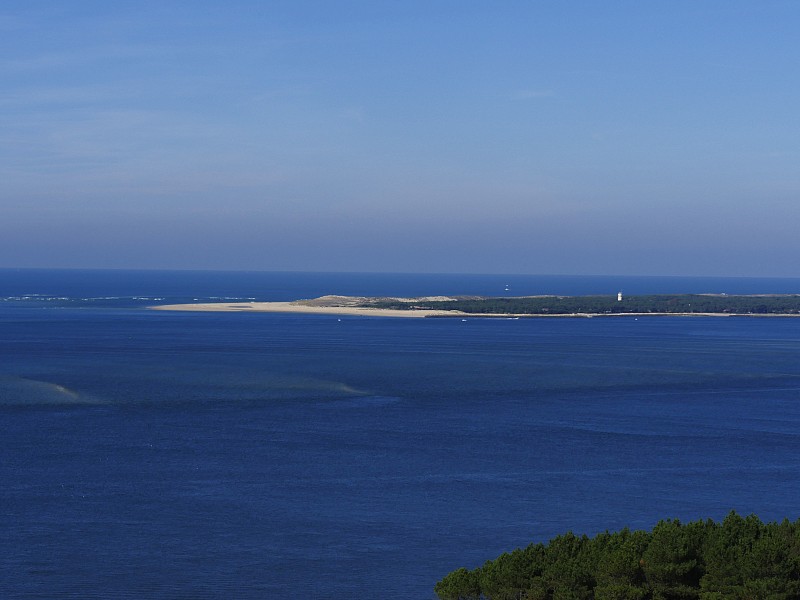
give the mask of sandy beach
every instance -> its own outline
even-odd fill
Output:
[[[207,303],[164,305],[149,307],[155,310],[209,312],[260,312],[283,313],[324,314],[330,315],[413,318],[460,316],[465,314],[457,311],[433,310],[405,310],[372,308],[360,306],[354,303],[336,305],[314,304],[313,301],[300,300],[288,302],[255,302],[233,303]]]

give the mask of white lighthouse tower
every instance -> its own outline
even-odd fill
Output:
[[[623,295],[621,291],[617,293],[617,301],[620,302],[623,300]]]

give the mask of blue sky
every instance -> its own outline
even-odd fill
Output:
[[[0,11],[0,267],[58,267],[602,274],[800,276],[800,149],[800,40],[800,2],[760,0],[584,1],[347,1],[5,1]]]

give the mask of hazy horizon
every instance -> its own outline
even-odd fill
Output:
[[[0,131],[0,268],[36,268],[601,275],[619,276],[798,277],[800,196],[797,58],[800,4],[782,1],[570,2],[340,1],[131,2],[11,2],[0,7],[0,103],[4,116]]]
[[[72,272],[79,273],[140,273],[183,274],[198,273],[238,275],[248,274],[263,275],[339,276],[414,277],[480,277],[496,279],[505,282],[521,281],[540,278],[546,280],[561,280],[575,282],[583,280],[608,280],[613,286],[606,291],[614,294],[627,283],[651,280],[660,280],[682,282],[697,280],[715,284],[722,284],[727,281],[734,282],[742,282],[747,280],[771,282],[781,281],[792,282],[800,281],[799,276],[744,275],[740,276],[705,274],[687,275],[632,273],[628,274],[612,273],[519,273],[501,272],[485,273],[451,271],[447,272],[421,271],[348,271],[287,269],[283,270],[247,269],[174,268],[104,267],[0,267],[0,272],[19,273],[54,272],[65,274]],[[776,291],[768,289],[758,289],[745,292],[731,292],[730,295],[773,294],[796,294],[791,290]],[[714,288],[709,288],[702,291],[689,291],[677,289],[657,292],[675,294],[691,293],[712,294],[725,292]]]

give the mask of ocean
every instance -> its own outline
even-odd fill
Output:
[[[627,527],[650,528],[661,518],[720,519],[731,510],[769,520],[800,518],[800,318],[619,317],[587,319],[403,319],[255,313],[181,313],[146,310],[152,304],[221,300],[289,300],[329,294],[362,295],[734,293],[799,293],[800,279],[776,279],[18,270],[0,270],[0,598],[72,598],[433,598],[433,583],[455,568],[477,566],[505,551],[569,531],[590,534]]]

